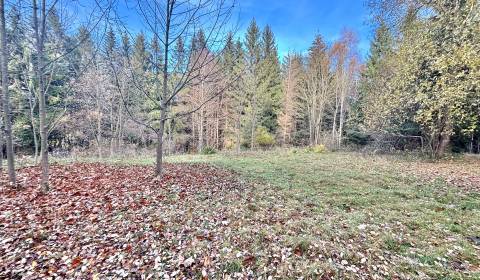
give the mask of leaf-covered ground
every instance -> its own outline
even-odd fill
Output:
[[[480,196],[444,183],[442,179],[425,180],[413,175],[413,166],[380,158],[338,153],[318,154],[298,153],[289,151],[238,156],[224,155],[171,158],[177,163],[167,164],[167,175],[161,181],[154,177],[152,166],[126,166],[92,163],[57,165],[52,168],[52,191],[45,195],[38,191],[39,169],[25,167],[18,172],[25,188],[14,190],[3,187],[0,192],[0,278],[15,279],[61,278],[94,279],[276,279],[480,279],[480,249],[474,238],[480,233]]]
[[[52,277],[95,279],[148,276],[159,277],[181,277],[196,278],[203,273],[208,277],[215,271],[221,271],[220,253],[229,248],[219,246],[230,240],[234,242],[235,237],[232,231],[232,224],[238,222],[234,217],[234,209],[229,209],[230,205],[241,197],[247,186],[233,177],[231,173],[204,165],[166,165],[167,174],[161,181],[153,176],[153,167],[125,167],[96,164],[75,164],[63,166],[54,166],[51,171],[51,191],[45,195],[38,190],[39,172],[38,168],[23,168],[18,174],[24,188],[18,191],[2,188],[0,195],[0,278],[13,279],[17,278],[34,279]]]
[[[476,156],[466,156],[461,159],[446,159],[433,162],[423,161],[406,161],[401,164],[406,168],[401,168],[406,171],[421,178],[426,179],[431,182],[439,179],[443,180],[449,184],[460,188],[465,191],[480,193],[480,157]]]

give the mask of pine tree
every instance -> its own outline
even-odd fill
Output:
[[[105,50],[107,57],[114,57],[115,55],[116,50],[117,46],[116,37],[114,32],[112,28],[110,27],[106,35],[105,46]]]
[[[232,117],[226,119],[226,147],[231,148],[235,147],[235,151],[239,152],[242,144],[242,125],[245,120],[244,115],[246,103],[246,92],[244,88],[244,81],[243,77],[244,71],[244,52],[240,41],[235,41],[231,32],[228,36],[226,46],[222,58],[222,67],[227,73],[226,80],[233,81],[227,90],[226,96],[227,102],[226,114]]]
[[[161,48],[157,37],[155,36],[154,36],[150,44],[151,54],[151,58],[152,70],[153,72],[158,74],[160,68],[161,69],[162,67],[162,62],[163,60]]]
[[[255,146],[255,133],[257,128],[259,115],[259,93],[260,79],[258,78],[262,51],[261,36],[260,31],[254,18],[252,20],[247,30],[245,43],[246,51],[245,55],[246,65],[246,89],[248,93],[248,102],[249,100],[248,113],[250,118],[249,131],[246,138],[250,140],[250,147],[252,150]]]
[[[262,50],[261,54],[262,60],[260,64],[258,76],[259,76],[261,86],[260,99],[260,115],[261,125],[266,128],[269,133],[274,134],[277,132],[278,124],[278,120],[277,120],[280,107],[280,101],[282,90],[281,68],[278,56],[277,46],[276,45],[274,35],[270,27],[267,25],[262,34]]]
[[[123,33],[121,37],[121,44],[122,56],[125,57],[129,57],[130,55],[131,48],[130,39],[128,35],[129,34]]]
[[[95,49],[94,43],[88,30],[85,26],[81,26],[78,30],[76,35],[77,39],[76,39],[79,45],[76,51],[78,57],[78,61],[76,64],[77,72],[79,73],[89,66],[89,65],[94,59],[95,53]]]
[[[376,69],[382,62],[393,50],[393,37],[387,25],[382,21],[379,26],[375,31],[375,35],[370,47],[370,53],[367,64],[367,71],[375,71]]]
[[[194,53],[195,52],[202,51],[206,46],[206,38],[203,29],[200,29],[192,39],[191,46],[191,47]]]
[[[136,74],[140,74],[148,69],[148,54],[146,46],[146,41],[145,36],[142,32],[137,35],[135,39],[133,53],[132,62],[134,69],[139,72]]]

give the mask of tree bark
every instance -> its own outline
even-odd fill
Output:
[[[6,37],[5,17],[4,0],[0,0],[0,34],[1,56],[1,64],[2,95],[5,130],[5,136],[7,159],[7,164],[9,180],[12,185],[16,185],[16,178],[14,162],[14,154],[13,147],[12,130],[11,123],[10,104],[8,86],[8,63]]]
[[[436,155],[437,158],[440,158],[444,156],[446,152],[446,150],[450,142],[450,134],[443,134],[440,136],[440,140]]]
[[[174,4],[171,0],[167,0],[166,11],[165,28],[164,47],[163,80],[163,86],[161,96],[161,104],[160,126],[157,132],[156,164],[156,176],[162,176],[163,170],[163,144],[164,130],[167,108],[168,110],[168,103],[165,101],[169,98],[168,89],[168,73],[170,37],[170,30],[171,18]]]
[[[174,134],[174,124],[173,120],[170,120],[170,122],[168,130],[168,155],[174,154],[173,132]]]
[[[158,176],[162,176],[163,170],[163,146],[164,130],[165,124],[166,110],[162,110],[161,113],[160,127],[158,132],[157,133],[157,137],[156,158],[156,175]]]
[[[339,102],[338,98],[338,93],[339,89],[337,84],[335,95],[335,107],[333,119],[332,130],[332,141],[335,145],[336,142],[337,128],[337,118]]]
[[[257,119],[256,112],[256,105],[257,107],[256,100],[256,96],[254,93],[252,104],[252,111],[251,130],[251,143],[250,148],[252,151],[255,147],[255,141],[256,123],[256,117]]]
[[[102,111],[100,98],[101,94],[97,84],[96,89],[96,96],[97,122],[96,127],[97,133],[96,131],[97,137],[97,149],[98,157],[101,158],[102,156]]]
[[[4,175],[3,174],[3,160],[4,156],[3,151],[4,139],[4,135],[2,127],[3,125],[3,119],[0,113],[0,176]],[[1,98],[0,100],[1,102]]]
[[[29,96],[29,106],[30,116],[30,120],[32,127],[32,131],[34,143],[34,160],[35,166],[38,162],[38,151],[39,153],[38,140],[36,126],[35,122],[34,109],[34,105],[32,101],[32,94],[30,91]]]
[[[236,118],[236,125],[235,123],[236,131],[236,149],[237,153],[240,153],[241,149],[241,115],[239,112]]]
[[[340,147],[342,141],[342,137],[344,122],[344,111],[345,95],[346,93],[344,88],[341,93],[340,98],[340,110],[339,125],[337,141],[337,146]],[[346,82],[345,80],[344,82]]]
[[[41,15],[39,20],[38,11],[39,8],[36,0],[32,0],[33,18],[35,37],[36,60],[35,67],[36,77],[38,81],[39,116],[40,144],[41,166],[42,173],[41,176],[41,184],[44,192],[49,191],[49,173],[48,150],[48,135],[46,119],[46,93],[44,87],[44,76],[43,78],[44,64],[43,60],[44,54],[44,42],[46,22],[46,0],[41,0]]]
[[[204,136],[204,110],[203,107],[200,111],[199,121],[199,125],[198,134],[199,136],[197,149],[199,153],[200,152],[203,150]]]

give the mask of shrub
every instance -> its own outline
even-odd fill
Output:
[[[227,138],[224,143],[224,147],[229,150],[233,149],[234,147],[235,149],[235,144],[236,144],[234,140],[232,139]]]
[[[372,142],[372,138],[370,134],[365,133],[355,130],[348,130],[346,133],[346,139],[347,143],[349,143],[362,146],[367,145],[371,140]]]
[[[256,131],[256,137],[255,139],[257,144],[262,147],[270,147],[274,145],[275,144],[275,140],[273,135],[269,133],[265,127],[258,127]]]
[[[316,145],[308,148],[307,151],[310,152],[317,153],[319,154],[327,152],[327,149],[325,145],[323,144],[318,144],[320,145]]]
[[[211,155],[216,153],[216,152],[215,148],[207,146],[208,147],[206,147],[201,150],[201,154],[204,155]]]

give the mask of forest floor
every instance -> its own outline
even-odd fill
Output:
[[[110,160],[99,163],[80,163],[52,165],[51,191],[45,195],[38,190],[39,170],[34,167],[20,168],[18,177],[24,188],[17,190],[0,187],[0,279],[33,279],[51,277],[91,279],[120,278],[136,278],[143,275],[156,279],[247,279],[347,279],[480,279],[480,159],[472,157],[435,162],[386,156],[369,156],[356,153],[333,153],[315,154],[296,149],[235,155],[183,156],[169,157],[165,177],[161,181],[153,176],[152,160]]]

